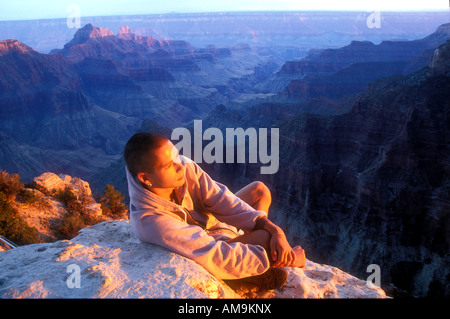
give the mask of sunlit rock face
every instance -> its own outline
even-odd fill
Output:
[[[364,280],[359,279],[331,266],[323,265],[308,261],[305,268],[288,268],[289,276],[287,283],[281,289],[269,291],[240,290],[234,291],[222,281],[216,278],[195,262],[158,246],[141,243],[136,239],[128,220],[104,222],[82,230],[79,235],[71,240],[65,240],[47,244],[34,244],[0,252],[0,266],[3,270],[0,276],[0,298],[249,298],[386,298],[383,290]]]

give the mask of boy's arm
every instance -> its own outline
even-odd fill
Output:
[[[270,233],[272,235],[277,234],[279,233],[284,235],[284,233],[282,229],[278,226],[265,217],[262,217],[258,219],[255,224],[254,230],[260,229],[264,229]]]
[[[266,212],[262,211],[256,210],[229,190],[227,186],[215,181],[205,172],[200,169],[197,179],[199,184],[200,194],[203,204],[208,210],[212,212],[217,219],[228,224],[244,230],[251,231],[254,227],[256,222],[259,218],[267,216]]]
[[[256,210],[231,192],[226,186],[212,180],[206,172],[202,172],[202,174],[198,179],[203,187],[204,204],[212,211],[217,219],[230,225],[232,225],[241,229],[250,231],[258,229],[264,229],[269,232],[271,236],[270,245],[270,258],[272,259],[274,267],[283,267],[288,266],[295,262],[295,253],[292,249],[282,229],[267,218],[266,212]]]

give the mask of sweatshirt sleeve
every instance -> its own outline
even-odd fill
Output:
[[[191,259],[201,265],[217,278],[226,279],[237,279],[262,274],[270,267],[268,256],[263,246],[238,243],[228,243],[224,241],[215,241],[213,237],[209,236],[201,227],[187,224],[183,221],[176,218],[163,214],[144,214],[133,214],[131,218],[136,219],[132,221],[135,232],[141,241],[148,242],[164,247],[181,255]]]
[[[215,181],[195,163],[193,162],[196,167],[197,177],[199,185],[200,194],[204,206],[220,221],[244,230],[251,231],[254,227],[258,218],[267,216],[266,212],[258,210],[256,210],[229,190],[225,185]]]

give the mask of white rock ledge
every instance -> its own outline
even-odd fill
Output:
[[[51,243],[26,245],[8,251],[0,252],[0,298],[246,298],[377,298],[386,298],[383,290],[374,286],[369,287],[366,282],[348,274],[332,266],[322,265],[309,261],[304,268],[288,268],[289,276],[287,283],[282,289],[260,293],[247,292],[238,294],[193,261],[154,245],[140,243],[133,234],[129,221],[122,220],[104,222],[81,230],[78,236],[69,241],[64,240]],[[78,282],[75,278],[79,269]]]

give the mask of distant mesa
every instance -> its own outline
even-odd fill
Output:
[[[118,35],[119,33],[119,35],[126,34],[131,34],[132,32],[130,28],[126,25],[125,25],[121,27],[120,27]]]
[[[107,28],[97,27],[95,27],[90,23],[85,26],[77,31],[75,34],[74,39],[86,40],[90,38],[99,38],[109,36],[114,36],[113,32]]]
[[[10,39],[6,40],[0,41],[0,55],[4,55],[10,53],[20,53],[22,54],[36,52],[35,50],[23,43],[17,40],[13,40]]]
[[[114,36],[113,32],[107,28],[95,27],[90,23],[83,27],[78,30],[71,41],[64,45],[63,51],[67,51],[71,48],[76,45],[82,44],[86,42],[91,39],[95,39],[107,37]],[[52,52],[56,53],[62,50],[52,50]]]

